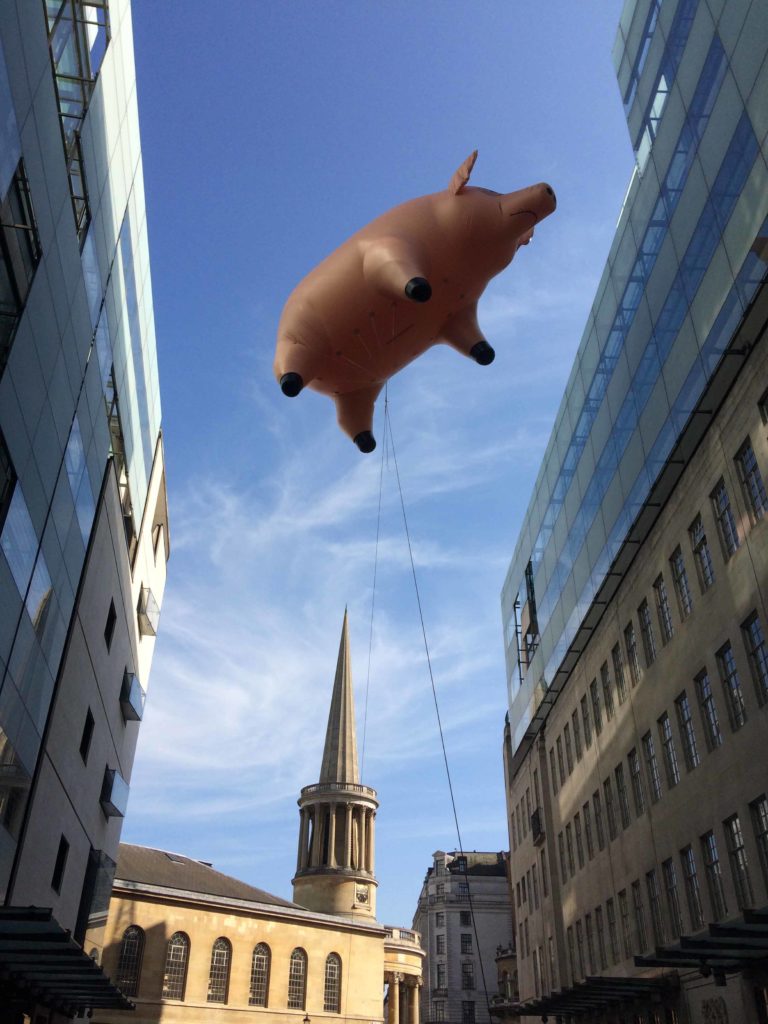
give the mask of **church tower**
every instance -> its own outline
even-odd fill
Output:
[[[374,823],[378,802],[375,790],[360,783],[357,751],[347,614],[345,610],[319,782],[303,788],[298,802],[300,810],[300,827],[296,875],[293,880],[295,902],[310,910],[343,916],[375,919],[377,882],[374,876]]]

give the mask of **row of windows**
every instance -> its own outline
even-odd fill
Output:
[[[660,873],[654,868],[613,897],[606,900],[604,913],[602,903],[566,929],[570,969],[574,980],[618,964],[623,960],[680,937],[685,930],[680,882],[681,877],[690,930],[695,933],[705,926],[705,915],[697,861],[693,846],[689,844],[679,851],[679,862],[671,857],[662,862]],[[738,907],[742,909],[755,905],[739,815],[735,814],[721,823]],[[709,899],[709,920],[720,921],[728,912],[717,840],[714,831],[710,830],[699,837],[699,855]],[[768,797],[764,793],[749,805],[763,879],[768,886]]]
[[[462,910],[459,913],[459,924],[463,927],[467,927],[471,925],[471,912]],[[440,928],[445,927],[445,911],[437,911],[435,914],[435,927]]]
[[[460,933],[460,954],[472,954],[473,950],[473,946],[472,941],[473,937],[471,933]],[[446,933],[435,933],[435,953],[443,956],[446,952]],[[466,912],[469,918],[469,912]]]
[[[447,1021],[446,1012],[446,1005],[444,1000],[433,1000],[432,1005],[432,1014],[431,1021],[435,1024],[442,1024]],[[475,1003],[472,1001],[462,1001],[461,1006],[461,1024],[475,1024]]]
[[[191,944],[188,936],[182,932],[175,932],[169,940],[166,947],[163,975],[162,999],[184,1000]],[[145,936],[141,927],[132,924],[124,933],[120,947],[116,983],[128,997],[138,995],[142,966]],[[229,983],[232,960],[232,944],[223,936],[216,939],[212,946],[209,968],[207,1002],[227,1004],[229,998]],[[266,943],[258,943],[252,950],[248,1006],[268,1007],[272,956],[270,948]],[[303,949],[297,948],[291,953],[289,963],[287,1008],[305,1010],[306,990],[308,968],[308,955]],[[324,1012],[341,1013],[341,959],[337,953],[331,953],[326,957],[324,983]]]
[[[474,962],[470,961],[461,962],[461,988],[464,990],[475,990],[475,985]],[[447,988],[447,964],[443,963],[435,963],[435,986],[438,990]]]

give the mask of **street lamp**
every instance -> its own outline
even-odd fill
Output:
[[[311,1024],[311,1020],[307,1012],[305,1015],[303,1019],[302,1024]]]

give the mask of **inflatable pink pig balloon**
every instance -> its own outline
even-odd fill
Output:
[[[306,386],[331,397],[335,401],[339,425],[365,453],[375,449],[372,431],[374,403],[387,379],[436,343],[446,343],[483,366],[492,362],[495,354],[479,328],[476,316],[477,302],[489,281],[509,264],[519,247],[530,242],[535,225],[554,211],[557,202],[551,186],[543,183],[505,194],[466,185],[478,154],[475,150],[455,173],[447,190],[411,200],[388,211],[357,232],[319,264],[298,285],[287,300],[279,324],[274,371],[284,394],[293,398]]]

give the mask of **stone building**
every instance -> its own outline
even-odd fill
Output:
[[[743,0],[633,0],[624,5],[614,56],[637,162],[607,264],[565,393],[503,592],[510,697],[504,752],[515,906],[521,1014],[599,1020],[767,1022],[768,1018],[768,655],[766,644],[768,413],[767,290],[768,216],[768,7]]]
[[[94,1024],[179,1022],[189,1024],[262,1020],[286,1022],[340,1019],[363,1024],[383,1023],[385,994],[388,1024],[419,1024],[417,996],[424,954],[415,931],[382,926],[375,917],[374,830],[376,791],[359,782],[347,618],[345,614],[319,782],[301,791],[299,838],[293,902],[276,897],[214,870],[211,866],[174,853],[122,845],[107,919],[90,921],[89,949],[118,987],[136,1004],[133,1012],[95,1013]]]
[[[514,956],[513,920],[507,869],[507,854],[491,852],[451,852],[436,851],[425,878],[412,926],[420,933],[426,953],[425,978],[421,996],[421,1016],[427,1022],[459,1024],[486,1024],[489,1020],[489,1002],[509,990],[509,976]],[[507,961],[500,973],[497,962],[499,950],[506,950]]]

